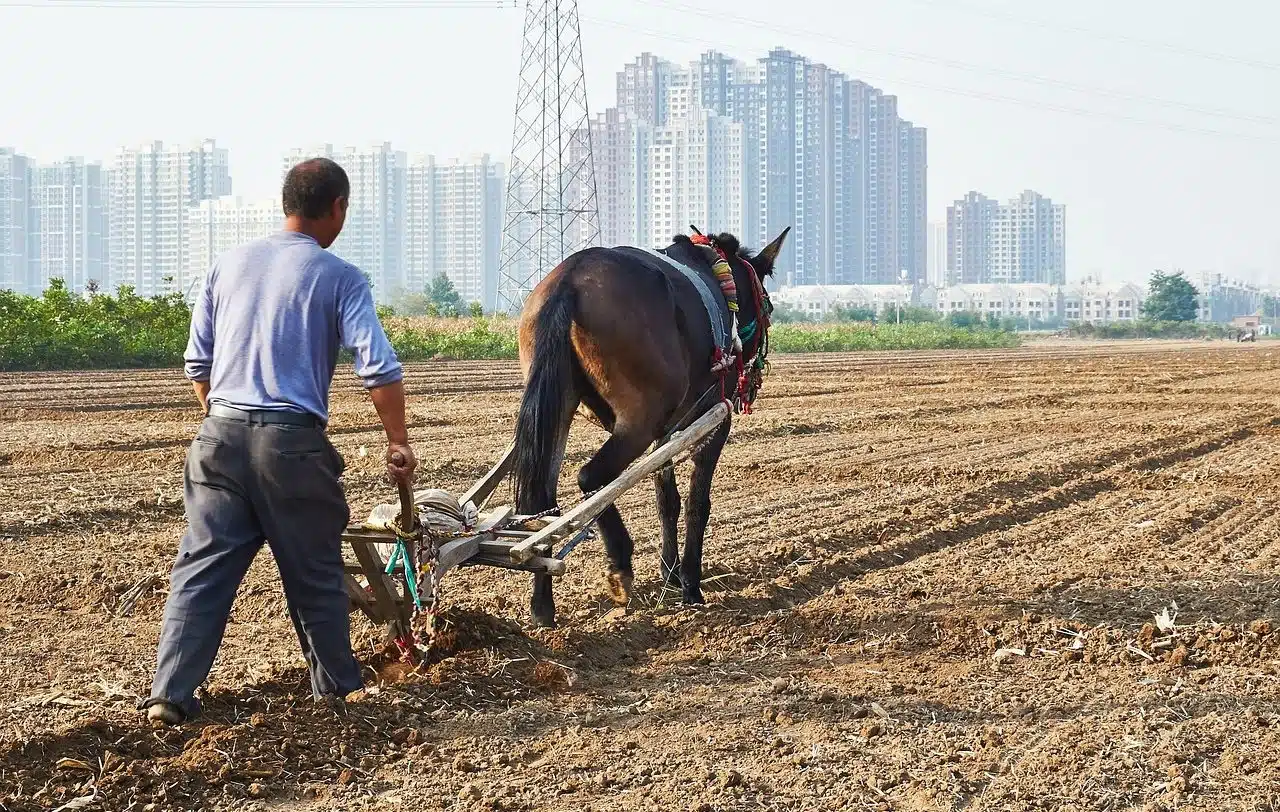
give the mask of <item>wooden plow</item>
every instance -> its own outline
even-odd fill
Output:
[[[418,605],[433,606],[440,581],[448,571],[465,566],[485,566],[562,576],[566,570],[566,558],[579,543],[590,536],[594,520],[628,490],[699,447],[730,414],[730,406],[721,401],[680,432],[675,432],[607,485],[584,498],[577,506],[559,516],[521,516],[510,505],[483,510],[490,497],[509,473],[515,446],[509,446],[499,461],[467,491],[457,497],[458,506],[475,505],[476,518],[472,527],[447,535],[424,534],[419,495],[400,485],[400,511],[395,528],[370,528],[363,524],[351,524],[342,538],[355,559],[345,562],[345,580],[353,611],[358,610],[385,629],[388,639],[396,641],[410,659],[416,658],[412,621]],[[398,542],[409,543],[420,538],[430,563],[415,564],[396,552]]]

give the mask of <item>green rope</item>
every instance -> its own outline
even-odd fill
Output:
[[[409,558],[404,539],[397,539],[396,547],[387,564],[385,570],[386,575],[392,574],[397,564],[402,560],[404,561],[404,573],[407,587],[412,596],[416,610],[421,611],[423,607],[418,593],[416,576],[409,564]]]

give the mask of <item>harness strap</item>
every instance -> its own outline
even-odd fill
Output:
[[[723,314],[710,286],[704,276],[668,255],[654,249],[644,248],[643,250],[662,260],[682,273],[694,286],[698,292],[708,316],[714,345],[722,352],[726,351],[730,344],[729,328],[726,326]]]

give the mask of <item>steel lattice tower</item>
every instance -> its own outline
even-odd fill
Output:
[[[527,295],[546,274],[571,252],[596,243],[600,233],[577,0],[527,0],[511,155],[509,163],[498,287],[498,308],[514,314],[520,310]]]

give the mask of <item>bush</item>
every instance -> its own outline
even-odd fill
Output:
[[[908,349],[916,350],[937,349],[966,349],[1012,347],[1019,346],[1020,340],[1015,333],[979,328],[959,328],[942,322],[869,325],[864,323],[852,323],[800,325],[776,325],[770,332],[770,346],[774,353],[801,353]]]
[[[0,290],[0,370],[64,369],[174,366],[180,364],[188,336],[190,312],[180,293],[142,299],[129,286],[122,286],[115,296],[91,294],[84,298],[69,291],[61,279],[53,279],[44,294],[37,298]]]
[[[837,305],[833,311],[836,322],[859,322],[874,323],[877,319],[877,315],[874,309],[867,307],[845,307]]]
[[[114,295],[74,295],[57,279],[40,298],[0,290],[0,371],[180,366],[188,335],[191,312],[180,294],[143,298],[124,286]],[[948,321],[876,325],[857,321],[819,324],[803,322],[776,322],[769,335],[774,353],[864,350],[1007,347],[1019,344],[1017,335],[983,326],[958,327]],[[377,309],[401,360],[460,359],[513,359],[518,357],[516,321],[505,316],[457,318],[406,317],[385,306]]]
[[[784,301],[775,303],[775,308],[772,314],[772,321],[776,324],[803,323],[810,321],[807,314],[789,303]]]
[[[474,316],[470,318],[384,318],[384,327],[400,359],[404,361],[432,360],[436,358],[454,360],[491,360],[514,359],[518,357],[516,324],[513,320],[501,317],[488,318]]]
[[[1089,323],[1072,323],[1067,328],[1067,334],[1073,337],[1108,339],[1220,339],[1226,337],[1229,327],[1217,324],[1206,324],[1183,321],[1156,321],[1141,320],[1132,322],[1123,322],[1101,325]]]

